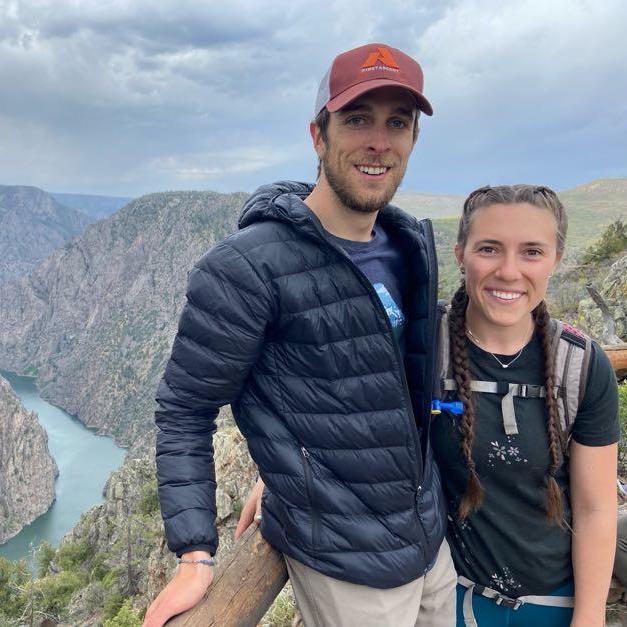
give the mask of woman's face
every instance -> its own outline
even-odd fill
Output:
[[[547,209],[535,207],[527,203],[497,204],[477,210],[472,214],[468,239],[463,249],[458,245],[455,250],[458,262],[465,270],[466,289],[469,297],[468,317],[484,328],[488,325],[521,327],[529,325],[529,314],[544,298],[549,277],[562,256],[557,253],[557,223],[552,213]]]

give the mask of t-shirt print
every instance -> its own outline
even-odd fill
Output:
[[[374,283],[373,286],[380,300],[384,307],[391,324],[396,341],[400,344],[406,320],[406,319],[400,307],[395,301],[383,283]]]

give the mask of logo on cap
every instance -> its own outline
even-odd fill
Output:
[[[388,68],[399,69],[398,65],[391,53],[386,47],[377,47],[377,52],[370,52],[368,57],[361,67],[364,69],[374,67],[379,62]]]

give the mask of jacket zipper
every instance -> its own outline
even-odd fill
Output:
[[[313,482],[310,455],[307,449],[303,446],[301,449],[303,466],[305,478],[307,495],[311,507],[312,525],[312,544],[314,549],[317,549],[319,545],[320,529],[320,525],[319,514],[314,504],[313,495]]]
[[[414,469],[414,476],[416,487],[416,501],[422,489],[421,480],[424,474],[424,468],[426,460],[422,450],[422,445],[418,435],[418,430],[413,412],[413,406],[409,392],[409,388],[399,347],[394,339],[391,323],[380,299],[370,281],[356,265],[345,251],[328,240],[321,234],[323,239],[332,249],[341,254],[343,259],[347,261],[362,284],[368,291],[380,315],[382,315],[391,338],[402,381],[407,411],[405,412],[414,446],[415,456],[419,451],[422,465],[419,474],[417,462]],[[432,288],[429,296],[430,300],[431,324],[432,338],[435,338],[435,328],[437,316],[434,315],[434,307],[437,300],[437,266],[433,264],[434,250],[434,234],[430,220],[419,220],[419,224],[427,225],[427,235],[429,239],[427,249],[428,269],[431,275],[436,267],[435,281],[431,281]],[[425,386],[428,391],[427,398],[427,405],[425,409],[425,426],[428,430],[430,419],[430,410],[433,382],[433,375],[428,375],[427,380],[429,387]],[[430,364],[435,362],[435,341],[432,341]],[[308,219],[318,232],[318,228],[312,218]],[[418,514],[416,502],[416,512]]]
[[[438,273],[437,260],[435,256],[435,242],[433,226],[430,220],[422,221],[426,228],[429,243],[427,247],[427,259],[429,276],[433,278],[430,284],[430,288],[428,310],[431,316],[430,327],[431,337],[433,340],[430,347],[431,353],[430,358],[428,363],[436,364],[437,348],[437,295]],[[423,409],[425,418],[425,440],[426,444],[425,449],[424,461],[426,464],[426,457],[431,421],[431,408],[433,396],[435,369],[433,368],[428,371],[426,379],[426,386],[425,405]]]

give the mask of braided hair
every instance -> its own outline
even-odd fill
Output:
[[[460,448],[469,472],[467,487],[458,507],[458,519],[463,520],[480,507],[484,493],[472,455],[472,450],[475,436],[474,427],[476,419],[474,401],[470,386],[471,378],[470,363],[466,340],[466,310],[469,302],[465,281],[463,280],[452,300],[449,318],[449,328],[452,368],[459,399],[464,404],[464,410],[460,423],[461,435]],[[560,438],[557,402],[554,395],[554,379],[553,358],[549,326],[550,316],[544,300],[532,312],[536,332],[541,340],[544,362],[546,429],[550,462],[545,475],[545,509],[548,520],[563,527],[564,509],[562,495],[555,476],[562,462],[562,452]],[[557,251],[561,254],[564,248],[567,226],[567,221],[564,209],[556,194],[548,188],[525,185],[486,187],[473,191],[466,200],[458,231],[457,244],[463,248],[467,241],[473,213],[478,209],[496,204],[526,203],[552,211],[557,223]]]

